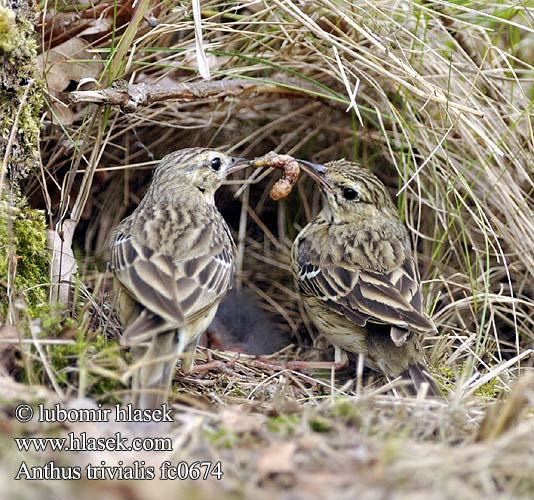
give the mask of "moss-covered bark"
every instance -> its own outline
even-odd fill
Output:
[[[45,232],[46,222],[42,211],[30,210],[20,195],[18,182],[32,174],[39,175],[39,131],[42,106],[42,86],[36,66],[37,46],[34,33],[34,26],[38,10],[31,0],[12,2],[0,1],[0,315],[5,316],[8,304],[8,295],[13,299],[23,296],[32,309],[46,300],[46,284],[48,280],[48,269]]]
[[[36,67],[37,45],[34,36],[34,26],[37,9],[32,1],[11,2],[17,7],[9,8],[4,0],[0,0],[0,149],[3,158],[7,155],[7,174],[15,181],[36,170],[38,163],[39,120],[42,107],[42,88]]]
[[[13,209],[7,209],[4,204],[0,210],[0,311],[1,317],[6,317],[8,301],[8,284],[14,291],[13,299],[22,298],[28,307],[30,316],[36,316],[41,306],[47,302],[48,264],[48,253],[46,249],[46,222],[42,211],[29,209],[23,206]]]

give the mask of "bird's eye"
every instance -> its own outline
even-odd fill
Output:
[[[213,170],[217,171],[221,168],[222,162],[221,158],[219,157],[214,157],[210,162],[210,166]]]
[[[344,188],[343,191],[343,195],[345,199],[351,201],[359,199],[359,193],[355,190],[352,188]]]

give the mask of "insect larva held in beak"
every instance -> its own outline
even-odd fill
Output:
[[[258,168],[263,168],[268,167],[280,169],[282,170],[282,176],[273,186],[270,192],[270,197],[274,200],[279,200],[288,196],[299,177],[300,170],[298,162],[292,157],[288,155],[282,155],[272,152],[270,152],[263,156],[255,159],[251,163],[251,165]]]

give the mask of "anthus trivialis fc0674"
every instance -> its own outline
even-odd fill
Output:
[[[167,399],[175,365],[181,356],[183,371],[190,372],[194,361],[194,352],[200,336],[213,320],[220,300],[231,287],[233,275],[233,259],[234,245],[229,229],[215,206],[214,195],[230,170],[243,162],[216,150],[193,148],[174,152],[162,159],[157,166],[150,186],[136,210],[119,224],[113,235],[111,265],[114,275],[115,289],[119,295],[118,301],[119,313],[125,330],[121,339],[122,345],[131,347],[134,374],[132,383],[133,403],[140,408],[151,408],[161,405]]]
[[[367,366],[388,376],[410,379],[416,391],[423,382],[428,382],[430,394],[439,394],[436,384],[424,370],[424,359],[421,349],[421,336],[435,332],[434,324],[423,314],[420,281],[407,232],[385,187],[377,177],[354,163],[340,159],[323,166],[304,162],[304,168],[318,183],[324,194],[323,210],[297,236],[292,249],[292,266],[296,284],[310,318],[318,329],[334,346],[348,352],[363,355]]]

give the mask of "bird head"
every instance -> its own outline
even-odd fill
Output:
[[[191,185],[198,190],[207,201],[213,202],[215,193],[231,170],[242,164],[249,164],[247,159],[232,157],[222,152],[213,149],[197,148],[189,148],[176,151],[164,157],[155,168],[151,189],[158,191],[151,194],[158,198],[165,198],[167,194],[172,197],[179,191],[186,190],[190,191]]]
[[[395,205],[384,185],[376,176],[355,163],[345,160],[337,160],[324,165],[301,161],[303,168],[319,185],[325,197],[323,208],[326,217],[336,223],[342,223],[375,220],[383,220],[384,216],[388,219],[398,217]],[[374,219],[378,216],[382,216],[381,219]]]

